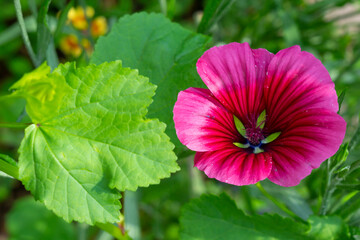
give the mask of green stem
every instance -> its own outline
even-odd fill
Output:
[[[19,128],[23,129],[30,125],[30,123],[4,123],[0,122],[0,128]]]
[[[27,32],[23,16],[21,6],[20,0],[14,0],[14,2],[16,13],[17,18],[20,28],[23,40],[28,53],[31,59],[34,66],[39,66],[37,59],[30,42]]]
[[[132,239],[137,240],[141,239],[141,233],[139,216],[138,195],[138,191],[140,190],[138,190],[134,192],[132,191],[125,191],[124,194],[124,209],[125,229],[129,235]]]
[[[1,171],[12,177],[16,179],[18,179],[19,175],[18,177],[18,167],[11,164],[5,161],[0,158],[0,171]]]
[[[96,226],[112,235],[114,237],[119,240],[130,240],[130,239],[126,232],[123,236],[123,234],[120,229],[120,228],[113,224],[109,223],[96,223]]]
[[[334,188],[332,187],[331,180],[332,172],[330,172],[330,159],[327,159],[326,162],[326,182],[325,189],[321,204],[319,212],[319,215],[326,215],[327,212],[330,199],[331,196],[334,191]]]
[[[167,16],[167,1],[165,0],[159,0],[160,7],[163,14],[163,15]]]
[[[262,194],[270,200],[283,211],[290,216],[299,221],[304,223],[308,223],[299,217],[293,212],[289,209],[288,209],[286,205],[280,202],[268,193],[262,186],[260,182],[259,182],[255,184],[258,188],[262,193]]]
[[[77,234],[78,240],[87,240],[87,235],[89,234],[87,234],[89,227],[90,226],[84,223],[78,223],[76,224],[77,228]]]

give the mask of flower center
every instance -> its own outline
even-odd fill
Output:
[[[258,127],[254,127],[256,128],[247,128],[246,131],[246,136],[248,143],[252,146],[258,146],[264,138],[263,134],[262,133],[262,129]]]
[[[266,111],[264,110],[258,117],[258,118],[255,125],[254,123],[252,127],[245,128],[245,127],[241,121],[235,116],[234,115],[234,120],[235,126],[238,132],[246,139],[246,143],[234,142],[232,143],[237,147],[245,149],[245,148],[249,148],[253,149],[253,153],[257,154],[265,151],[261,148],[260,148],[263,144],[267,144],[273,141],[278,138],[281,133],[282,132],[275,132],[269,135],[265,138],[263,134],[263,129],[265,125],[266,119]]]

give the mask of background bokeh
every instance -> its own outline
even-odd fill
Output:
[[[358,126],[360,107],[360,1],[330,0],[319,1],[313,0],[253,0],[251,1],[234,1],[218,23],[212,27],[208,34],[213,36],[213,44],[218,45],[231,42],[249,42],[252,48],[265,48],[274,53],[284,48],[298,44],[303,50],[311,52],[325,65],[335,83],[338,95],[346,89],[345,97],[340,113],[348,122],[347,140],[351,139]],[[239,188],[209,179],[201,172],[193,168],[193,155],[179,159],[180,171],[165,179],[158,185],[140,189],[135,193],[128,192],[134,197],[134,206],[139,208],[139,216],[125,216],[135,222],[140,221],[142,239],[179,239],[179,217],[181,207],[191,199],[205,193],[218,194],[225,191],[235,200],[239,207],[247,212],[280,212],[273,204],[264,198],[256,188],[249,186]],[[188,0],[108,0],[99,1],[90,0],[74,1],[75,5],[85,5],[93,7],[94,13],[90,18],[102,17],[106,22],[99,23],[103,31],[93,35],[90,30],[77,28],[69,22],[54,38],[56,50],[60,62],[77,61],[79,65],[86,65],[99,35],[105,34],[116,20],[126,14],[142,11],[153,12],[165,12],[169,18],[185,27],[195,31],[200,20],[206,1]],[[24,239],[24,235],[32,239],[111,239],[110,236],[93,227],[78,223],[68,224],[54,215],[40,204],[36,203],[19,182],[6,178],[0,177],[0,239]],[[24,74],[34,69],[22,40],[16,18],[13,1],[0,0],[0,96],[7,94],[10,86]],[[322,168],[316,170],[297,187],[282,189],[267,181],[263,184],[269,192],[275,194],[281,200],[285,201],[289,208],[305,219],[317,209],[320,203],[318,198],[322,179],[314,176],[314,172],[322,175]],[[14,99],[10,101],[0,101],[0,122],[29,121],[24,111],[25,101]],[[42,48],[36,45],[36,14],[43,1],[37,0],[21,1],[27,29],[34,49]],[[0,129],[0,152],[17,158],[17,149],[23,136],[23,130]],[[61,11],[70,3],[65,0],[52,0],[49,12],[49,28],[54,31]],[[355,213],[350,221],[350,225],[360,225],[360,213]],[[360,151],[359,147],[349,155],[350,161],[358,160]],[[334,195],[340,201],[341,192]],[[251,207],[249,201],[252,196]]]

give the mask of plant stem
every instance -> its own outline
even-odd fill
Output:
[[[324,195],[322,200],[319,212],[319,215],[326,215],[328,208],[329,201],[331,196],[335,189],[332,186],[331,182],[332,172],[330,172],[330,159],[327,159],[326,162],[326,182]]]
[[[130,239],[126,232],[123,236],[123,234],[120,229],[120,228],[113,224],[109,223],[96,223],[96,226],[112,235],[114,237],[119,240],[130,240]]]
[[[1,171],[12,177],[16,179],[18,179],[18,167],[11,164],[5,161],[0,158],[0,171]]]
[[[163,14],[163,15],[167,16],[167,4],[166,0],[159,0],[160,7]]]
[[[308,223],[299,217],[293,212],[289,209],[288,209],[286,205],[280,202],[268,193],[262,186],[260,182],[259,182],[255,184],[258,188],[262,193],[262,194],[270,200],[283,211],[290,216],[299,221],[304,223]]]
[[[134,192],[132,191],[125,191],[124,194],[124,213],[125,225],[125,229],[129,234],[129,235],[132,239],[137,240],[141,239],[141,234],[139,217],[138,200],[138,191],[140,190],[138,190]]]
[[[16,123],[18,122],[14,123],[1,123],[0,121],[0,128],[19,128],[23,129],[30,125],[30,123]]]
[[[30,42],[27,32],[23,16],[21,6],[20,0],[14,0],[14,2],[16,13],[17,18],[20,28],[23,40],[28,53],[31,59],[33,64],[35,67],[39,66],[37,59]]]

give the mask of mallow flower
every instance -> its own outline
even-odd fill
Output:
[[[190,149],[196,151],[194,165],[209,177],[234,185],[244,185],[253,184],[266,178],[281,186],[295,186],[314,169],[319,167],[322,162],[336,153],[345,135],[346,123],[342,117],[337,114],[338,108],[337,97],[332,80],[323,64],[311,54],[301,50],[298,45],[280,51],[274,55],[265,49],[251,49],[248,43],[231,43],[226,45],[212,48],[205,52],[197,62],[197,70],[208,89],[190,88],[180,92],[173,111],[176,131],[180,141]]]

